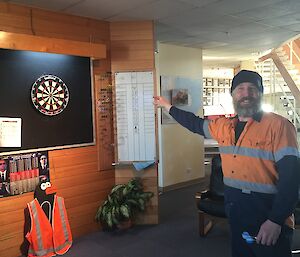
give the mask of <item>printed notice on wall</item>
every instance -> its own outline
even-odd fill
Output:
[[[153,103],[154,85],[152,72],[121,72],[115,74],[116,88],[116,109],[118,152],[118,162],[143,161],[152,161],[156,159],[155,138],[155,116]]]
[[[0,147],[21,147],[21,118],[14,118],[0,117]]]

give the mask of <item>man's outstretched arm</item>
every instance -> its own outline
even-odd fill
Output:
[[[157,107],[161,107],[165,109],[176,121],[184,127],[193,132],[205,136],[204,129],[205,123],[209,122],[197,116],[191,112],[189,112],[179,109],[174,106],[172,106],[170,102],[163,97],[159,96],[155,96],[154,99],[154,105]]]

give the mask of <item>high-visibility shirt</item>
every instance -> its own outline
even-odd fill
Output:
[[[286,223],[292,227],[293,221],[291,214],[298,200],[299,172],[299,154],[295,128],[287,119],[273,113],[259,113],[248,121],[236,143],[235,140],[235,128],[238,121],[237,117],[229,118],[223,117],[212,120],[207,120],[199,118],[192,113],[181,110],[173,106],[170,110],[170,114],[182,125],[191,131],[203,135],[207,138],[213,138],[218,141],[220,154],[222,159],[222,166],[224,177],[224,184],[229,187],[239,189],[245,193],[255,192],[252,197],[257,197],[261,194],[274,195],[273,203],[273,207],[270,213],[270,219],[279,224]]]
[[[34,200],[27,204],[30,215],[31,221],[31,228],[26,237],[30,244],[28,253],[28,257],[47,257],[54,256],[57,254],[62,255],[68,251],[72,244],[72,236],[65,207],[63,198],[55,195],[52,213],[52,224],[50,224],[48,218],[41,207],[37,199]]]
[[[286,119],[273,113],[267,113],[262,116],[260,121],[256,121],[251,118],[247,123],[237,142],[235,142],[235,133],[234,129],[238,120],[235,118],[229,119],[225,117],[206,122],[204,132],[206,137],[216,139],[219,145],[219,149],[222,159],[222,167],[224,175],[224,184],[245,191],[249,191],[265,193],[277,193],[276,183],[278,179],[278,174],[275,163],[279,161],[285,156],[290,155],[297,156],[299,155],[296,137],[296,132],[294,126]]]

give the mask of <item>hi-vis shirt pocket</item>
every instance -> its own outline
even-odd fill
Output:
[[[274,155],[272,149],[272,145],[271,141],[265,139],[257,138],[253,138],[251,139],[247,139],[243,141],[237,152],[242,155],[256,158],[261,159],[274,161]]]
[[[272,151],[272,144],[270,140],[268,140],[261,138],[252,138],[254,139],[249,139],[247,140],[249,144],[249,147],[260,150],[267,151]]]

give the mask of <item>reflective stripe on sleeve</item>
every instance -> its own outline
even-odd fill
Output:
[[[284,157],[288,155],[291,156],[295,156],[299,158],[299,152],[297,148],[293,147],[285,147],[287,148],[283,148],[278,151],[276,151],[274,155],[275,157],[275,161],[277,162],[283,158]]]
[[[208,139],[212,139],[212,137],[209,131],[209,120],[205,119],[203,125],[204,137]]]

